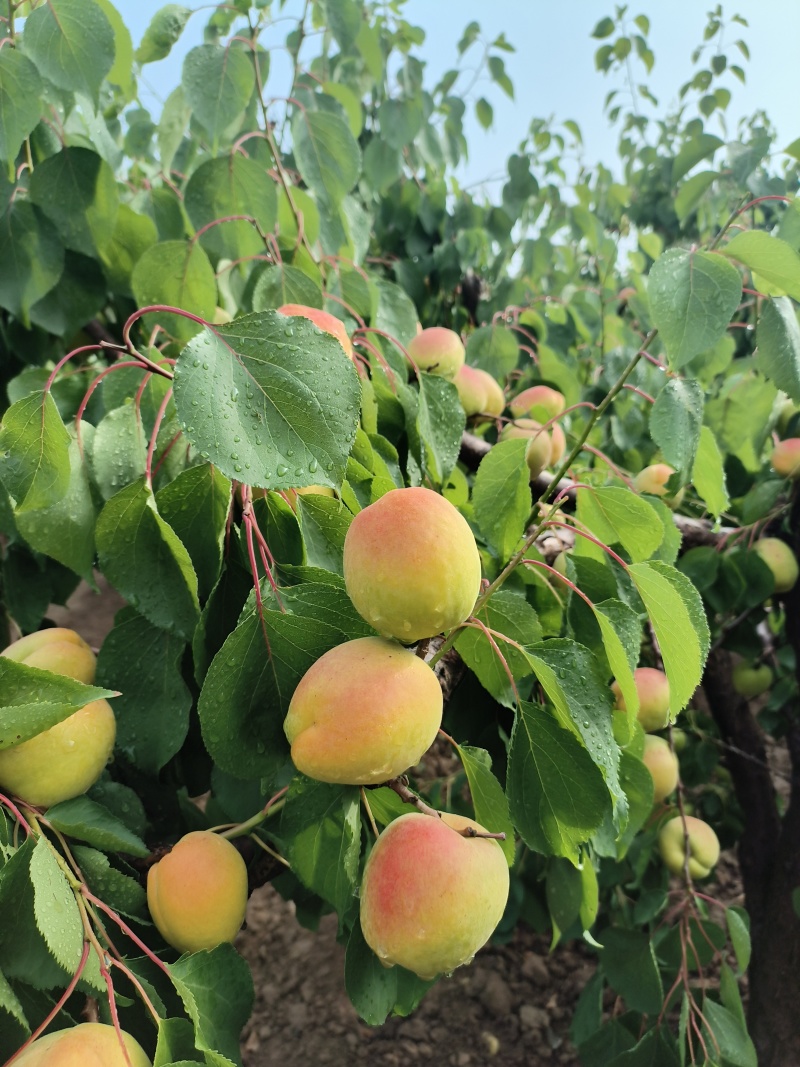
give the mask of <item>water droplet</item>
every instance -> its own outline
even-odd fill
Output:
[[[312,459],[309,463],[309,467],[308,468],[310,473],[312,474],[316,472],[318,468],[318,464],[316,459]]]
[[[238,435],[233,437],[233,439],[236,444],[240,443],[241,439]]]
[[[277,468],[277,473],[278,477],[284,477],[288,472],[288,467],[283,464],[279,464]]]
[[[233,387],[230,394],[232,402],[238,402],[239,396],[239,391],[237,387]]]

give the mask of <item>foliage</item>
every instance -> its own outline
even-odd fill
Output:
[[[307,922],[336,909],[350,997],[369,1024],[412,1011],[431,983],[378,966],[358,926],[357,891],[372,832],[407,809],[390,790],[316,784],[294,773],[282,727],[290,696],[307,668],[334,645],[372,632],[351,606],[341,577],[343,540],[352,517],[394,487],[423,484],[443,492],[471,523],[488,583],[468,624],[433,642],[430,663],[464,665],[444,715],[462,767],[451,782],[426,784],[425,797],[505,832],[513,888],[502,932],[523,920],[595,946],[599,969],[579,1003],[571,1034],[585,1063],[756,1062],[738,991],[751,952],[746,914],[667,876],[654,849],[659,822],[675,805],[653,808],[632,674],[636,664],[663,665],[690,736],[677,800],[712,822],[726,846],[742,832],[714,721],[693,702],[711,647],[759,660],[767,641],[778,675],[761,721],[778,738],[792,723],[794,657],[770,571],[749,546],[765,527],[780,533],[789,511],[787,484],[768,472],[772,436],[786,398],[800,404],[798,143],[780,154],[763,113],[728,134],[729,75],[744,81],[745,41],[736,41],[737,63],[718,48],[724,16],[715,10],[677,112],[663,115],[644,80],[654,62],[647,16],[604,18],[595,28],[597,69],[622,80],[605,101],[621,133],[616,168],[584,166],[578,125],[532,119],[494,200],[459,186],[467,108],[489,127],[497,101],[514,92],[502,58],[513,46],[471,23],[459,43],[459,64],[432,86],[415,51],[423,32],[404,19],[404,1],[310,0],[284,41],[294,66],[286,97],[274,97],[265,32],[280,21],[277,3],[240,0],[216,8],[160,116],[151,116],[136,96],[141,68],[170,53],[191,13],[172,3],[158,12],[136,51],[110,0],[4,1],[1,60],[0,376],[8,401],[0,429],[3,628],[32,632],[96,567],[128,601],[100,653],[98,683],[117,697],[118,744],[113,764],[87,797],[41,813],[0,797],[0,1055],[9,1056],[47,1020],[75,1021],[87,993],[153,1054],[157,1064],[203,1057],[214,1064],[238,1063],[238,1036],[253,999],[248,969],[230,945],[176,959],[150,926],[141,889],[144,853],[193,829],[224,825],[226,836],[280,856],[267,874],[301,901]],[[501,419],[466,420],[453,384],[410,368],[403,356],[420,320],[464,333],[469,363],[492,373],[510,397],[540,380],[564,393],[567,454],[552,478],[531,484],[518,441],[494,446]],[[631,491],[631,476],[661,458],[676,469],[670,489],[688,489],[677,516],[659,499]],[[327,333],[276,312],[285,302],[325,309],[342,320],[356,348],[354,363]],[[3,731],[30,715],[31,667],[0,674]],[[65,717],[80,696],[65,682],[39,682],[35,731]],[[601,1009],[606,986],[625,1001],[626,1013],[611,1020]],[[612,715],[611,677],[618,679],[629,713]],[[336,498],[286,493],[309,485],[335,488]],[[570,550],[565,579],[549,565],[562,547]],[[98,950],[108,924],[119,957]]]

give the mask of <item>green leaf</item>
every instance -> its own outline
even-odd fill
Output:
[[[741,262],[765,280],[795,299],[800,301],[800,256],[787,242],[761,231],[740,232],[721,249],[723,254]]]
[[[665,344],[670,365],[673,370],[679,370],[696,355],[715,344],[724,333],[741,298],[741,280],[738,272],[718,254],[670,249],[658,259],[651,269],[648,280],[648,293],[652,318]]]
[[[337,574],[343,574],[343,550],[345,537],[352,518],[351,514],[339,501],[319,495],[302,495],[299,502],[302,536],[308,565],[326,569]]]
[[[280,590],[284,611],[265,606],[262,620],[251,610],[227,638],[209,668],[197,706],[205,744],[218,767],[239,778],[273,777],[289,763],[289,748],[282,727],[291,697],[302,676],[320,656],[343,641],[372,634],[371,629],[360,619],[343,589],[315,584]]]
[[[11,986],[2,973],[0,973],[0,1009],[13,1017],[19,1024],[22,1028],[26,1037],[31,1033],[30,1027],[26,1019],[23,1007]]]
[[[36,923],[50,951],[60,966],[70,974],[76,973],[83,949],[83,928],[79,911],[74,894],[65,875],[57,863],[52,846],[41,836],[37,841],[31,857],[30,874],[34,892],[34,912]]]
[[[530,848],[546,855],[562,855],[578,865],[580,846],[600,824],[609,806],[609,795],[600,771],[574,733],[561,727],[551,713],[537,705],[522,703],[515,720],[509,756],[507,792],[511,817],[522,838]]]
[[[355,434],[360,407],[360,385],[353,365],[338,342],[303,318],[290,321],[273,311],[238,318],[228,326],[207,328],[181,352],[175,371],[175,401],[185,434],[201,455],[216,465],[225,475],[255,486],[274,488],[302,487],[312,484],[340,486]]]
[[[0,53],[0,160],[14,161],[24,140],[40,121],[43,106],[41,97],[44,89],[44,85],[34,64],[17,48],[4,48]]]
[[[703,197],[708,190],[720,176],[718,171],[702,171],[688,179],[679,188],[674,203],[675,211],[682,226],[691,215],[695,211]]]
[[[508,589],[498,589],[477,615],[481,622],[493,632],[493,640],[506,662],[516,681],[531,675],[533,668],[526,648],[541,641],[542,629],[535,611],[523,596]],[[487,691],[505,706],[514,708],[517,701],[505,667],[488,637],[480,628],[468,627],[459,632],[455,645],[456,649]],[[520,649],[516,645],[527,646]]]
[[[221,1054],[235,1063],[239,1062],[239,1040],[240,1034],[252,1011],[254,998],[253,983],[248,965],[231,944],[225,943],[210,951],[200,951],[186,955],[168,968],[176,989],[195,1028],[195,1045],[200,1052]]]
[[[104,500],[108,500],[121,490],[143,476],[146,468],[147,441],[141,413],[133,402],[125,402],[119,407],[113,409],[100,421],[91,439],[90,457],[92,474]]]
[[[659,446],[666,462],[688,476],[692,469],[699,444],[704,404],[704,393],[698,382],[692,380],[672,378],[661,389],[651,409],[649,426],[652,439]]]
[[[701,680],[710,642],[708,627],[702,601],[698,592],[686,576],[668,564],[653,562],[636,564],[628,568],[628,574],[634,583],[648,611],[661,651],[665,669],[670,685],[670,711],[672,720],[685,707]]]
[[[131,35],[120,14],[109,0],[94,0],[106,16],[112,28],[114,35],[114,62],[106,77],[107,81],[121,88],[127,99],[132,96],[134,87],[133,78],[133,61],[134,55]]]
[[[183,471],[156,494],[156,503],[160,514],[172,528],[187,549],[198,578],[198,595],[204,601],[209,595],[221,571],[224,538],[231,501],[231,482],[211,464],[202,464]]]
[[[796,402],[800,402],[800,327],[794,307],[787,296],[766,300],[762,308],[757,327],[758,358],[757,363],[758,369]]]
[[[673,162],[672,173],[672,183],[675,184],[699,162],[713,155],[718,149],[724,145],[724,141],[712,134],[702,133],[685,141]]]
[[[357,0],[325,0],[325,9],[327,17],[327,25],[343,52],[349,50],[355,42],[362,24],[362,9]]]
[[[204,162],[194,171],[185,188],[185,206],[190,219],[197,230],[216,220],[235,215],[247,215],[255,219],[264,234],[269,233],[274,229],[277,217],[277,195],[274,183],[269,177],[264,167],[254,160],[237,153]],[[223,222],[207,230],[200,239],[207,251],[214,256],[237,260],[266,252],[264,241],[253,224],[247,221]]]
[[[64,263],[64,248],[55,228],[42,212],[26,199],[18,198],[11,203],[0,221],[0,306],[20,318],[27,328],[30,324],[29,315],[31,307],[55,286],[62,274]]]
[[[145,251],[158,242],[158,232],[152,219],[146,215],[139,214],[126,204],[120,204],[114,231],[102,254],[103,269],[110,286],[124,295],[132,296],[131,277],[134,267]]]
[[[751,948],[750,925],[748,913],[741,908],[729,907],[725,913],[729,936],[736,956],[739,974],[743,974],[749,966],[751,955]]]
[[[64,270],[56,286],[32,306],[30,313],[31,322],[47,332],[66,338],[78,331],[101,310],[107,299],[108,283],[98,260],[69,250],[65,255]],[[66,391],[69,387],[63,378],[61,388]]]
[[[142,65],[166,58],[181,35],[192,12],[191,9],[178,4],[167,4],[154,15],[145,32],[136,54],[136,61]]]
[[[661,1008],[664,994],[660,975],[650,937],[645,932],[612,927],[602,932],[603,947],[601,958],[603,970],[610,985],[625,1001],[628,1009],[656,1015]]]
[[[358,787],[331,785],[297,775],[291,784],[281,817],[280,836],[287,849],[287,855],[293,871],[303,884],[332,906],[343,917],[354,900],[358,877],[361,842],[360,795]]]
[[[347,993],[359,1016],[371,1026],[381,1026],[392,1012],[397,999],[397,967],[386,968],[364,940],[360,922],[355,922],[347,944],[344,968],[344,977]]]
[[[0,655],[0,750],[12,747],[48,729],[92,701],[115,696],[114,691],[88,685],[70,678],[17,662]]]
[[[706,504],[710,512],[717,517],[729,507],[730,501],[728,493],[723,458],[713,431],[708,426],[702,426],[700,433],[699,444],[692,471],[691,479],[697,492]]]
[[[596,39],[604,39],[613,34],[615,27],[614,21],[609,17],[604,17],[598,21],[593,30],[591,36]]]
[[[739,1019],[725,1008],[706,997],[703,1003],[704,1024],[703,1029],[707,1048],[718,1048],[720,1056],[732,1067],[757,1067],[758,1061],[756,1050],[746,1030]]]
[[[114,627],[104,640],[97,661],[97,678],[112,681],[121,694],[115,703],[115,716],[117,720],[117,747],[133,765],[147,774],[155,775],[180,750],[188,731],[192,696],[181,676],[181,663],[185,649],[185,642],[150,623],[131,608],[125,608],[117,614]]]
[[[482,535],[501,561],[509,559],[523,535],[532,504],[530,484],[530,472],[524,458],[529,441],[520,439],[498,442],[482,460],[476,474],[473,489],[473,504],[475,517]]]
[[[611,848],[608,852],[598,849],[599,854],[614,856],[618,859],[623,859],[635,838],[652,814],[654,799],[654,781],[650,772],[640,759],[629,751],[623,750],[620,755],[620,778],[628,803],[628,822],[622,834],[617,836],[616,848]]]
[[[392,149],[401,150],[407,145],[411,144],[421,129],[424,119],[424,113],[421,99],[387,99],[378,108],[378,117],[382,138]]]
[[[469,783],[470,794],[477,822],[490,832],[506,834],[505,840],[499,842],[507,859],[509,866],[513,866],[515,855],[515,837],[514,828],[509,815],[508,801],[501,785],[491,770],[492,760],[488,752],[481,748],[458,745],[457,750]]]
[[[488,129],[492,126],[494,113],[491,104],[485,98],[481,97],[476,103],[475,108],[478,120],[484,129]]]
[[[486,371],[501,382],[516,367],[519,356],[519,348],[513,332],[504,326],[482,326],[471,333],[466,343],[466,361],[471,365]]]
[[[259,275],[253,292],[252,303],[253,311],[258,312],[270,309],[276,309],[286,304],[298,304],[321,309],[323,305],[323,294],[319,285],[298,268],[283,263],[269,266]]]
[[[416,426],[419,435],[421,449],[424,448],[423,465],[438,485],[445,486],[458,460],[466,418],[455,387],[452,383],[439,376],[423,373],[419,380],[419,387]]]
[[[560,725],[574,731],[579,737],[595,764],[600,768],[614,803],[615,817],[623,825],[627,811],[627,804],[619,779],[619,750],[614,740],[612,725],[612,698],[610,690],[596,675],[596,662],[589,650],[574,641],[566,639],[552,639],[530,650],[529,655],[537,677],[549,700],[554,705]]]
[[[209,44],[197,46],[188,53],[183,64],[182,81],[186,102],[192,110],[194,116],[216,142],[220,136],[244,111],[254,91],[256,82],[253,62],[248,53],[232,43],[226,47]]]
[[[210,321],[214,315],[217,298],[217,287],[214,272],[206,254],[199,244],[180,240],[169,240],[152,246],[146,250],[135,265],[130,284],[139,307],[162,304],[176,307]],[[180,339],[189,340],[201,327],[187,318],[161,312],[146,316],[147,329],[158,323],[170,334]]]
[[[547,904],[553,927],[551,950],[559,941],[562,933],[578,920],[583,896],[582,873],[566,859],[554,857],[548,861],[545,887]]]
[[[69,979],[64,970],[57,964],[36,923],[31,864],[33,853],[41,839],[35,840],[32,835],[15,851],[2,869],[0,881],[0,899],[4,920],[0,927],[0,966],[6,978],[20,980],[38,990],[63,986]],[[46,902],[40,900],[40,909],[45,910]],[[78,958],[73,961],[73,972],[77,968]],[[69,932],[65,934],[69,942]]]
[[[152,491],[142,478],[118,493],[107,502],[97,520],[96,535],[99,563],[104,574],[130,604],[155,626],[189,639],[199,618],[196,577],[188,552],[169,525],[159,515]]]
[[[56,504],[65,497],[70,485],[69,437],[50,393],[34,392],[7,408],[0,426],[0,479],[15,503],[15,511],[17,515]]]
[[[47,4],[40,4],[26,19],[24,31],[24,50],[35,62],[41,74],[60,89],[82,93],[95,100],[101,83],[114,64],[115,48],[114,31],[107,17],[94,0],[48,0]]]
[[[375,283],[378,293],[378,305],[374,325],[390,335],[405,346],[416,335],[417,322],[417,312],[413,302],[402,288],[394,283],[382,278],[376,278]]]
[[[612,486],[577,490],[577,508],[579,521],[598,539],[609,545],[616,543],[621,544],[635,562],[641,562],[652,556],[663,540],[663,527],[656,512],[648,502],[626,488]],[[576,541],[576,552],[604,560],[605,552],[579,537]]]
[[[635,685],[633,671],[638,663],[641,637],[641,624],[637,615],[628,605],[616,600],[612,599],[593,605],[592,609],[601,632],[601,637],[610,668],[622,692],[629,715],[633,718],[638,712],[639,706],[638,691]]]
[[[359,146],[345,120],[338,115],[329,112],[305,110],[296,112],[291,123],[292,137],[295,157],[301,176],[310,189],[326,200],[332,206],[338,205],[355,184],[361,171],[361,154]]]
[[[111,866],[108,858],[101,851],[82,845],[75,845],[71,849],[91,891],[111,907],[117,911],[134,918],[144,918],[147,914],[146,890],[135,879]]]
[[[66,494],[58,501],[48,506],[16,512],[16,519],[19,531],[33,549],[54,559],[73,570],[91,584],[94,584],[93,567],[95,553],[94,530],[96,514],[86,465],[81,455],[74,429],[70,427],[69,459],[70,473]],[[83,434],[84,449],[89,446],[91,427],[84,423]],[[3,433],[0,429],[0,450],[2,446]],[[0,478],[2,475],[2,461],[0,461]]]
[[[106,808],[85,796],[81,796],[62,802],[48,809],[48,821],[58,830],[71,837],[76,838],[104,851],[119,852],[142,858],[149,856],[150,850],[138,836],[134,834]]]

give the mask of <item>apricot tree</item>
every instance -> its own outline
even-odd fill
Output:
[[[455,66],[433,85],[416,51],[422,32],[405,18],[404,1],[308,0],[279,47],[285,17],[270,0],[219,3],[158,116],[142,106],[137,87],[143,68],[168,54],[196,13],[173,3],[159,11],[136,49],[111,0],[0,0],[0,384],[0,547],[0,915],[0,1061],[35,1065],[51,1054],[138,1066],[239,1062],[239,1035],[253,1004],[252,976],[233,946],[248,892],[270,880],[309,925],[336,911],[351,1002],[369,1025],[413,1010],[432,983],[523,922],[590,945],[598,966],[581,997],[570,1035],[586,1065],[719,1064],[787,1067],[800,1061],[795,1011],[800,953],[800,736],[796,674],[800,660],[800,512],[795,463],[800,420],[798,141],[782,148],[761,111],[731,135],[724,116],[748,49],[715,8],[674,114],[658,111],[646,78],[654,61],[648,17],[619,9],[595,27],[597,69],[616,80],[605,105],[621,136],[614,168],[582,163],[580,127],[531,118],[495,196],[462,188],[454,175],[466,155],[465,115],[489,126],[500,95],[514,96],[503,58],[514,46],[470,23]],[[96,654],[80,637],[49,626],[48,608],[101,574],[127,601]],[[738,847],[747,910],[715,895],[712,879],[720,848]],[[768,762],[767,744],[786,748],[792,768],[787,807]],[[423,774],[431,747],[453,767],[444,779]],[[277,47],[291,58],[284,85],[270,63]]]

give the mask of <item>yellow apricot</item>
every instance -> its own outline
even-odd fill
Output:
[[[385,966],[403,966],[426,980],[470,962],[477,951],[487,942],[503,915],[509,893],[509,872],[504,853],[496,840],[461,836],[464,829],[485,832],[479,824],[459,816],[444,813],[440,819],[422,813],[411,813],[395,819],[384,830],[373,847],[366,864],[361,889],[360,919],[364,938]]]
[[[182,837],[166,856],[149,869],[147,881],[147,900],[152,919],[165,941],[182,953],[209,950],[222,943],[233,941],[242,926],[247,902],[247,870],[241,855],[227,839],[209,831],[193,831]]]
[[[13,1061],[15,1067],[128,1067],[129,1060],[131,1067],[151,1067],[151,1062],[138,1042],[130,1035],[122,1031],[122,1039],[127,1051],[128,1059],[120,1046],[118,1034],[112,1025],[97,1023],[82,1023],[68,1029],[60,1030],[38,1038]]]
[[[719,860],[720,846],[716,833],[706,822],[688,814],[685,818],[689,844],[689,873],[694,878],[706,878]],[[666,822],[659,831],[658,844],[660,854],[665,865],[673,874],[680,875],[684,872],[685,848],[685,838],[683,820],[678,816]]]
[[[457,389],[462,406],[467,416],[475,415],[486,410],[487,400],[487,393],[486,384],[478,370],[464,363],[457,371],[453,379],[453,383]]]
[[[441,327],[430,327],[423,330],[410,341],[407,347],[408,354],[418,368],[452,380],[459,369],[464,364],[465,352],[464,346],[458,334],[451,330]]]
[[[665,673],[657,669],[644,667],[634,670],[634,680],[639,698],[638,720],[646,732],[652,732],[663,728],[669,723],[669,708],[670,696],[669,683]],[[615,699],[615,709],[626,711],[625,701],[618,684],[615,680],[611,686]]]
[[[481,568],[478,549],[468,523],[453,505],[441,495],[421,486],[392,490],[356,514],[345,537],[343,568],[347,591],[358,613],[379,632],[409,643],[440,633],[461,623],[470,615],[480,588]]]
[[[756,542],[754,549],[773,573],[776,593],[789,592],[794,586],[800,573],[796,556],[790,547],[780,539],[772,537],[765,537]]]
[[[303,305],[290,303],[283,305],[277,309],[280,314],[291,317],[296,316],[303,317],[311,321],[321,330],[339,341],[347,356],[353,360],[353,347],[343,322],[334,315],[327,311]]]
[[[90,647],[74,630],[59,627],[42,630],[25,636],[10,645],[0,653],[3,657],[81,681],[91,685],[95,680],[96,658]]]
[[[297,496],[312,496],[317,495],[331,498],[335,498],[336,494],[333,488],[327,486],[315,485],[305,487],[288,489],[284,491],[285,500],[296,513],[297,509]]]
[[[677,759],[666,740],[660,737],[652,735],[647,735],[644,740],[644,749],[642,759],[653,779],[654,785],[654,802],[659,803],[672,793],[677,786],[679,774],[679,768]]]
[[[530,417],[540,422],[546,422],[559,415],[564,411],[566,403],[565,398],[559,391],[543,385],[537,385],[524,390],[510,401],[509,408],[515,418],[522,416]]]
[[[633,481],[634,488],[640,492],[666,498],[665,502],[672,508],[677,508],[683,500],[684,494],[683,488],[673,495],[668,494],[667,483],[676,470],[665,463],[658,463],[646,467],[636,475]]]
[[[485,383],[487,392],[486,404],[483,413],[494,416],[499,416],[503,411],[505,407],[505,395],[501,386],[488,372],[478,369],[478,373]]]
[[[771,457],[771,465],[778,475],[794,480],[800,477],[800,438],[788,438],[776,444]]]
[[[443,703],[441,688],[434,672],[423,660],[399,644],[376,636],[349,641],[325,653],[303,676],[292,697],[284,725],[296,768],[307,776],[323,782],[356,785],[377,785],[397,776],[416,764],[434,741],[441,723]]]

